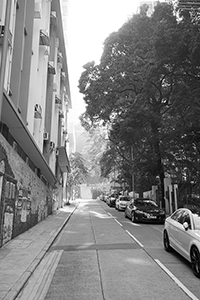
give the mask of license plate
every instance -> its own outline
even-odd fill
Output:
[[[151,219],[156,219],[158,217],[154,216],[150,216]]]

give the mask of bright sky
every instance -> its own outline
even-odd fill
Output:
[[[79,91],[77,87],[79,79],[83,70],[82,66],[88,62],[94,60],[98,63],[102,53],[102,45],[104,41],[113,31],[117,31],[136,10],[139,0],[69,0],[68,25],[68,32],[67,36],[68,44],[67,54],[68,58],[68,67],[69,73],[72,104],[73,109],[70,110],[69,117],[72,121],[78,120],[79,115],[85,111],[84,106],[83,95],[79,93]]]

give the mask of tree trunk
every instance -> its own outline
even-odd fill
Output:
[[[161,197],[162,198],[158,200],[162,203],[161,204],[163,209],[165,210],[165,206],[164,189],[164,177],[165,179],[164,168],[162,163],[162,159],[160,149],[159,133],[157,124],[153,123],[152,124],[152,130],[154,137],[154,150],[156,155],[157,165],[157,169],[158,175],[160,179]]]

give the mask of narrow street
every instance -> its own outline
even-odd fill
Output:
[[[182,300],[189,299],[198,300],[193,293],[188,294],[175,282],[149,253],[141,243],[145,243],[146,237],[139,242],[134,236],[134,226],[127,220],[127,225],[131,224],[133,231],[128,234],[127,229],[123,227],[119,221],[110,214],[116,212],[119,217],[124,218],[123,213],[117,212],[113,209],[108,208],[106,204],[95,200],[80,200],[80,204],[50,249],[17,299],[19,300],[32,299],[36,300],[65,299],[71,300],[86,299],[109,300],[150,299],[154,300],[159,299]],[[138,226],[135,234],[138,235],[140,226]]]

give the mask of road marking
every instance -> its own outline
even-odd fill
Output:
[[[199,300],[199,298],[198,298],[189,290],[169,271],[158,259],[154,259],[157,264],[165,271],[180,288],[193,300]]]
[[[142,245],[138,239],[137,241],[137,237],[136,239],[128,230],[125,230],[128,234],[134,241],[140,245],[140,247],[144,248],[142,247],[144,247],[143,244]]]
[[[114,219],[122,228],[123,226],[117,219]]]

